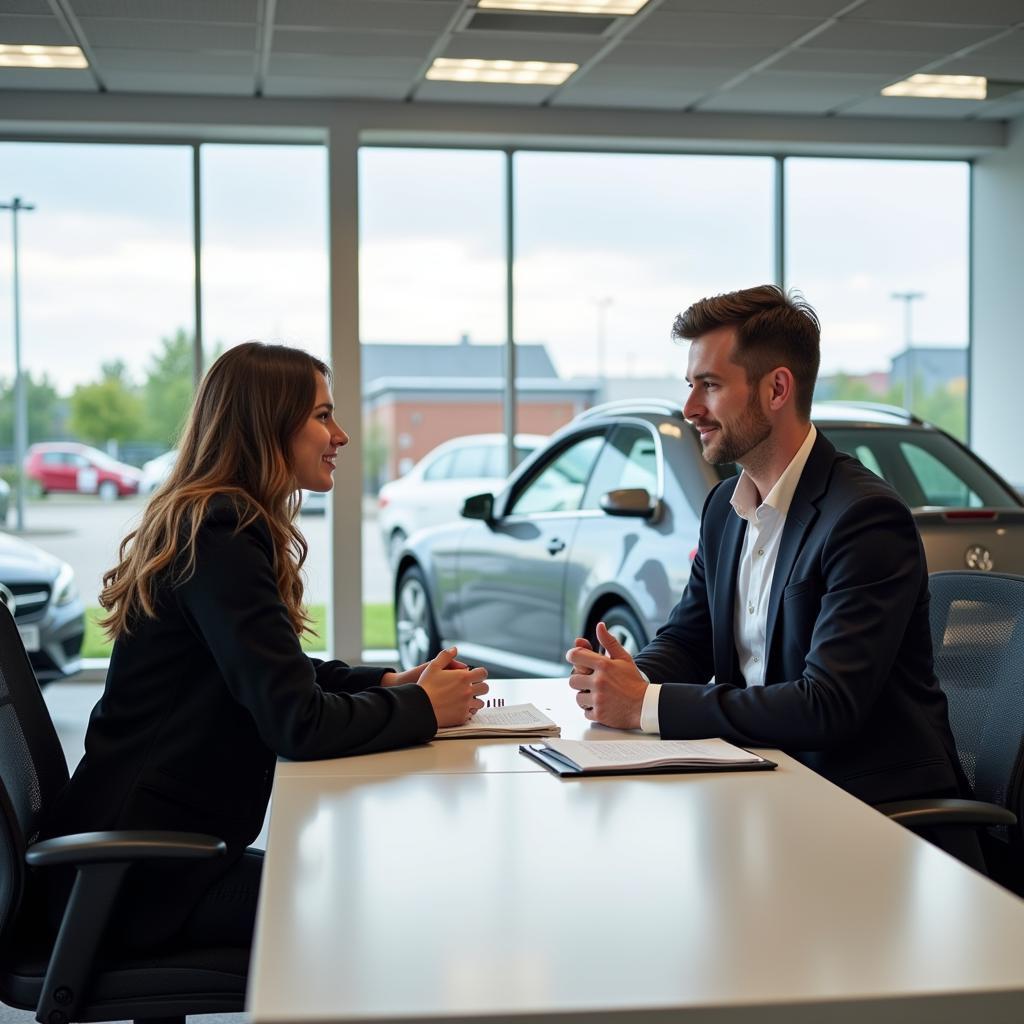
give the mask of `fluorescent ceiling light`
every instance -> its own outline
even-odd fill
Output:
[[[88,67],[88,62],[79,46],[49,46],[30,44],[0,44],[0,66],[27,68],[48,68],[75,69]]]
[[[649,0],[478,0],[478,7],[484,9],[581,14],[616,15],[633,15],[646,4]]]
[[[433,64],[426,74],[426,79],[475,83],[498,83],[532,85],[560,85],[580,66],[575,63],[554,63],[542,61],[525,61],[439,58],[434,59]]]
[[[925,74],[915,74],[906,79],[882,89],[882,96],[906,96],[924,98],[937,98],[983,100],[987,98],[987,79],[982,76]]]

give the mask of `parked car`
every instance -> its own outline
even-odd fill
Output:
[[[396,568],[395,608],[399,657],[404,668],[420,663],[443,646],[457,643],[467,661],[487,666],[494,675],[544,676],[565,674],[564,652],[578,635],[593,637],[597,621],[603,619],[630,653],[642,648],[664,620],[684,589],[697,544],[701,509],[713,485],[736,472],[733,466],[713,467],[704,461],[696,431],[685,421],[679,405],[654,401],[613,403],[585,411],[522,464],[496,496],[486,492],[466,499],[462,521],[415,534],[399,556]],[[870,405],[823,403],[813,409],[814,422],[831,441],[890,482],[911,506],[923,539],[930,571],[963,567],[1024,574],[1024,501],[988,466],[947,433],[900,410]]]
[[[79,671],[85,624],[85,609],[77,589],[73,571],[68,564],[24,541],[0,532],[0,600],[11,609],[33,668],[41,684]]]
[[[378,495],[378,524],[385,546],[393,563],[408,537],[417,530],[458,519],[464,500],[471,495],[487,489],[497,489],[506,477],[506,439],[504,434],[477,434],[458,437],[440,444],[425,455],[404,475],[383,485]],[[515,447],[517,464],[547,440],[543,435],[516,434]]]
[[[6,523],[11,497],[11,489],[6,480],[0,478],[0,528]]]
[[[300,505],[299,512],[303,515],[326,515],[328,498],[328,492],[319,492],[302,489],[300,493]]]
[[[178,454],[178,449],[172,449],[143,463],[138,489],[140,494],[147,495],[156,490],[168,477],[176,461]]]
[[[46,442],[30,445],[25,460],[25,475],[37,482],[42,493],[63,492],[94,494],[105,500],[113,500],[123,496],[137,493],[142,474],[137,468],[118,461],[98,449],[77,442]]]

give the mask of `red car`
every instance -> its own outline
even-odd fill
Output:
[[[98,449],[76,442],[48,442],[30,445],[25,461],[25,472],[28,478],[37,481],[42,493],[64,492],[95,494],[106,501],[138,492],[141,473],[137,468],[118,461]]]

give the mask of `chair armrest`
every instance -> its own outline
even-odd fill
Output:
[[[108,831],[84,833],[47,839],[33,845],[26,853],[26,862],[34,867],[71,866],[78,870],[50,958],[35,1019],[45,1024],[63,1024],[80,1019],[78,1014],[87,1004],[89,983],[103,936],[125,874],[135,862],[174,859],[195,860],[224,855],[227,847],[222,840],[203,834],[162,831]]]
[[[227,851],[223,840],[204,834],[167,831],[99,831],[51,838],[31,845],[26,854],[26,862],[33,867],[41,867],[142,861],[163,859],[192,860],[221,856]]]
[[[921,799],[875,805],[875,809],[902,825],[913,830],[935,826],[965,826],[978,827],[1002,825],[1013,826],[1018,820],[1010,810],[995,804],[965,799]]]

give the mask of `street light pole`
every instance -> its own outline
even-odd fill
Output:
[[[904,302],[904,341],[906,353],[906,364],[904,390],[904,404],[908,411],[912,411],[913,403],[913,369],[912,346],[912,303],[916,300],[925,297],[925,293],[917,291],[891,292],[891,299]]]
[[[27,448],[28,432],[26,383],[21,364],[18,215],[19,211],[32,211],[36,206],[22,202],[21,197],[15,197],[11,203],[0,203],[0,210],[12,210],[13,270],[13,309],[15,382],[14,403],[14,441],[17,482],[16,527],[19,532],[24,530],[24,503],[25,495],[24,460]]]

